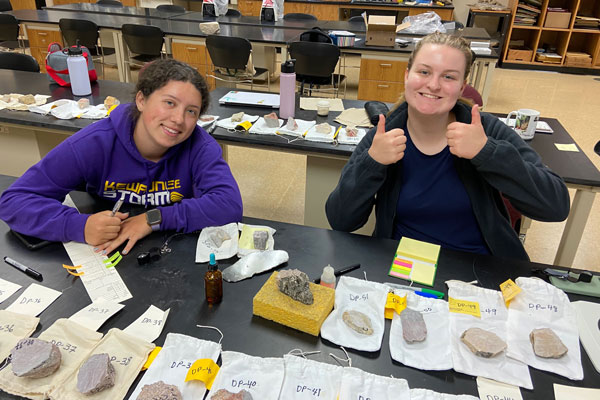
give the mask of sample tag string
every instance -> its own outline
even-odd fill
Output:
[[[220,341],[219,339],[218,344],[222,344],[221,343],[224,337],[224,335],[222,332],[222,331],[215,327],[211,326],[199,325],[195,325],[200,328],[211,329],[216,330],[221,336]]]
[[[300,348],[296,348],[291,350],[286,354],[291,355],[293,355],[305,358],[306,359],[307,357],[305,356],[309,355],[318,354],[322,351],[313,351],[305,352],[301,349]]]
[[[330,356],[343,367],[345,365],[342,365],[341,361],[346,362],[348,363],[348,367],[351,367],[352,365],[352,361],[347,352],[343,346],[340,346],[340,348],[344,353],[346,357],[346,359],[339,357],[332,353],[329,353],[329,357]]]

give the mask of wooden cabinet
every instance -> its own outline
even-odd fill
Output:
[[[361,59],[358,93],[357,99],[362,100],[375,100],[385,102],[395,102],[404,90],[404,77],[407,66],[407,62],[390,59],[380,58],[372,58],[364,55]]]
[[[28,9],[36,10],[36,4],[35,0],[10,0],[11,5],[13,10]]]
[[[203,42],[178,39],[173,39],[172,48],[172,52],[173,58],[187,63],[197,69],[206,79],[210,91],[216,87],[214,78],[206,76],[208,72],[212,71],[213,67],[207,50]]]
[[[415,7],[408,10],[408,15],[411,16],[420,14],[432,11],[438,14],[442,20],[447,21],[453,21],[453,9],[433,8]]]
[[[325,4],[321,3],[313,4],[306,2],[285,2],[284,10],[285,14],[292,13],[305,13],[314,15],[317,19],[322,21],[331,20],[335,21],[339,20],[339,5],[335,4]]]
[[[54,25],[52,26],[30,25],[26,25],[25,27],[29,41],[31,54],[37,61],[40,67],[41,72],[46,72],[45,65],[45,60],[48,50],[48,45],[54,42],[58,42],[62,45],[63,42],[61,33],[58,26]]]
[[[565,70],[570,67],[584,68],[589,69],[591,73],[600,73],[600,26],[597,21],[600,17],[600,0],[542,0],[541,6],[535,6],[525,0],[509,0],[512,13],[510,26],[503,52],[503,62],[511,64],[524,64],[536,66],[542,69]],[[541,50],[551,48],[556,51],[557,57],[544,57]],[[567,13],[558,13],[548,10],[549,6],[553,8],[559,7],[565,9]],[[597,20],[588,22],[586,27],[579,17],[590,17]],[[524,15],[523,10],[527,11],[529,6],[537,10],[530,16]],[[519,7],[519,2],[526,7]],[[536,55],[538,52],[543,55]]]
[[[237,9],[245,16],[254,16],[258,17],[260,14],[262,4],[262,0],[238,0]]]

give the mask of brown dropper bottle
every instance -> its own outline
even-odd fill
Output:
[[[221,302],[223,293],[222,286],[222,274],[218,267],[214,253],[211,253],[208,268],[208,270],[205,274],[204,280],[205,282],[205,287],[206,301],[210,304],[217,304]]]

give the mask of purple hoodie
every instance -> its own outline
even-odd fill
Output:
[[[209,226],[218,226],[242,220],[242,201],[239,189],[226,162],[222,158],[221,148],[207,132],[197,126],[191,136],[185,141],[169,149],[158,163],[142,158],[133,140],[134,122],[129,115],[130,104],[124,104],[114,109],[109,118],[94,123],[68,138],[29,170],[4,192],[0,199],[0,216],[14,231],[48,240],[84,242],[84,228],[89,214],[80,214],[74,209],[61,204],[68,192],[85,186],[88,192],[115,201],[123,197],[125,202],[160,208],[162,215],[161,230],[175,230],[181,232],[191,232]]]

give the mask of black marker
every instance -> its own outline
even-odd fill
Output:
[[[354,264],[347,267],[337,270],[334,271],[334,276],[338,277],[339,276],[345,274],[354,270],[360,268],[361,264]],[[315,285],[320,283],[320,278],[318,278],[314,280]]]
[[[5,256],[4,261],[8,264],[23,272],[34,279],[41,282],[43,279],[42,274],[10,258]]]

